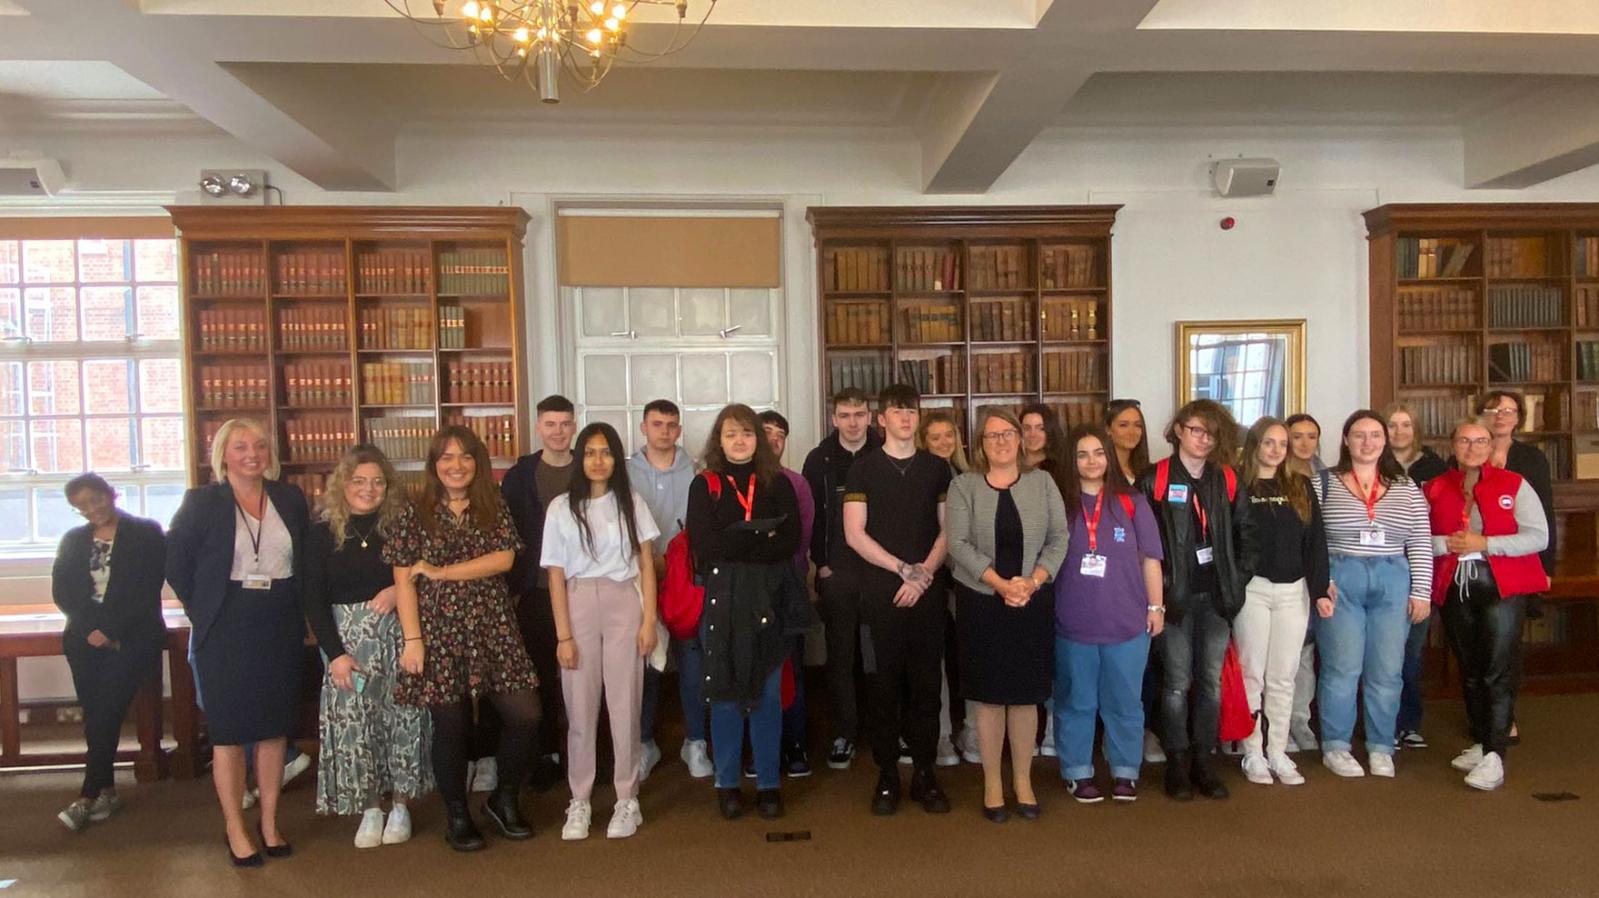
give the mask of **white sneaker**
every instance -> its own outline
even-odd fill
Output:
[[[241,803],[242,808],[246,810],[252,809],[258,804],[259,794],[258,788],[251,787],[246,789],[243,795]]]
[[[1153,731],[1145,730],[1144,737],[1143,759],[1145,763],[1154,764],[1166,763],[1167,758],[1159,739]]]
[[[121,807],[121,803],[114,789],[107,788],[102,790],[98,797],[90,805],[90,820],[94,822],[101,822],[107,819]]]
[[[360,824],[354,839],[355,847],[363,849],[379,847],[383,842],[384,814],[381,808],[374,807],[368,809],[363,813]]]
[[[1504,771],[1501,756],[1496,752],[1487,752],[1465,778],[1465,783],[1471,788],[1486,791],[1496,790],[1502,786],[1504,781]]]
[[[948,736],[943,736],[938,743],[935,764],[939,767],[949,767],[958,766],[961,762],[961,756],[956,750],[953,744]]]
[[[1240,756],[1245,754],[1244,742],[1236,740],[1229,740],[1221,743],[1220,748],[1220,753],[1226,756]]]
[[[1468,772],[1473,771],[1484,758],[1483,745],[1475,744],[1458,754],[1450,763],[1454,769]]]
[[[1331,750],[1324,752],[1322,760],[1324,766],[1338,776],[1353,778],[1365,776],[1365,772],[1350,752],[1346,750]]]
[[[1241,763],[1242,771],[1249,782],[1265,785],[1271,785],[1273,781],[1271,770],[1264,756],[1257,753],[1249,753],[1244,756]]]
[[[382,844],[398,844],[408,841],[412,834],[412,824],[407,805],[395,804],[390,810],[382,836]]]
[[[981,754],[974,726],[965,725],[955,741],[955,745],[961,757],[966,763],[975,764],[981,764]]]
[[[640,743],[639,782],[645,781],[663,756],[655,740],[649,740]]]
[[[1053,713],[1046,718],[1045,730],[1037,754],[1051,758],[1057,757],[1057,752],[1054,735]]]
[[[687,766],[690,776],[697,779],[707,778],[714,775],[714,767],[708,755],[707,744],[705,740],[686,740],[683,743],[680,753],[681,758]]]
[[[282,782],[282,787],[287,787],[292,780],[308,770],[311,764],[311,757],[306,753],[302,752],[285,764]]]
[[[614,839],[627,838],[635,834],[643,819],[637,799],[629,799],[617,802],[607,829],[607,839]]]
[[[498,787],[497,768],[497,762],[495,758],[490,757],[479,759],[476,763],[470,786],[470,792],[492,792]]]
[[[1373,776],[1391,778],[1395,777],[1395,769],[1393,760],[1390,754],[1378,752],[1368,752],[1368,765]]]
[[[562,829],[561,835],[562,841],[576,841],[586,839],[589,834],[592,812],[590,802],[573,798],[569,803],[567,810],[565,823]]]
[[[1267,763],[1270,771],[1283,785],[1299,785],[1305,782],[1304,776],[1300,773],[1295,763],[1285,754],[1278,754],[1268,758]]]

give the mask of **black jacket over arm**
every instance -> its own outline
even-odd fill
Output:
[[[102,603],[93,601],[94,585],[89,571],[93,547],[93,525],[86,524],[68,531],[62,539],[52,570],[52,598],[67,618],[66,633],[84,638],[96,628],[109,638],[118,642],[153,637],[165,631],[160,604],[165,571],[166,541],[159,524],[153,521],[120,513],[111,555],[111,573]]]
[[[191,645],[202,644],[225,599],[233,563],[238,511],[233,491],[225,482],[189,489],[172,521],[167,544],[166,577],[184,607],[192,626]],[[308,520],[308,506],[303,492],[297,487],[267,479],[264,483],[268,498],[279,514],[290,534],[296,573],[300,563]]]
[[[1538,554],[1545,573],[1553,576],[1557,552],[1556,529],[1551,472],[1548,459],[1537,446],[1513,440],[1507,453],[1506,469],[1522,476],[1536,493],[1542,506],[1549,529],[1549,539],[1546,548]]]
[[[1244,605],[1246,583],[1253,577],[1259,545],[1252,518],[1247,485],[1239,481],[1233,502],[1227,500],[1225,476],[1217,465],[1209,462],[1200,481],[1191,487],[1209,516],[1209,530],[1220,594],[1212,597],[1217,612],[1229,622]],[[1144,494],[1155,514],[1163,542],[1165,558],[1162,563],[1167,620],[1179,621],[1190,605],[1190,571],[1196,562],[1196,516],[1187,503],[1177,504],[1155,496],[1156,465],[1151,464],[1137,479],[1137,489]],[[1170,465],[1172,483],[1193,481],[1181,468],[1181,461],[1173,455]]]
[[[506,473],[501,482],[501,492],[519,536],[525,547],[524,551],[516,555],[506,578],[512,597],[522,596],[532,592],[538,585],[543,530],[547,503],[555,497],[542,497],[538,495],[536,471],[543,453],[542,449],[532,454],[521,457]],[[618,459],[616,464],[625,464],[625,459]]]

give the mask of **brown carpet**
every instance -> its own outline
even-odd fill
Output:
[[[234,871],[227,863],[209,780],[136,786],[121,772],[122,814],[80,836],[65,832],[53,816],[76,791],[76,777],[61,773],[0,775],[0,880],[18,880],[4,895],[98,896],[328,895],[751,896],[1201,896],[1599,896],[1599,770],[1592,751],[1599,742],[1599,695],[1525,698],[1519,710],[1527,743],[1511,752],[1507,787],[1493,794],[1471,792],[1446,764],[1461,745],[1462,714],[1456,703],[1434,702],[1427,711],[1432,749],[1400,754],[1396,780],[1338,780],[1307,755],[1299,756],[1309,782],[1298,788],[1250,785],[1228,764],[1232,800],[1178,805],[1158,794],[1158,769],[1146,772],[1144,798],[1134,805],[1076,805],[1065,795],[1053,763],[1037,762],[1034,778],[1045,806],[1042,820],[993,825],[979,817],[980,771],[967,765],[945,775],[956,808],[949,816],[929,816],[908,801],[896,818],[873,818],[866,809],[874,774],[866,762],[843,774],[821,767],[812,778],[785,783],[789,814],[774,825],[752,817],[728,824],[717,817],[708,781],[690,780],[669,743],[668,758],[642,789],[645,824],[633,840],[611,843],[602,838],[611,798],[597,791],[594,836],[584,844],[559,841],[565,787],[526,800],[539,834],[528,844],[492,840],[487,852],[457,856],[442,842],[436,799],[418,806],[415,838],[407,845],[359,851],[351,845],[356,819],[318,819],[312,813],[311,782],[296,782],[285,797],[284,829],[294,840],[297,855],[256,870]],[[810,830],[811,841],[769,844],[767,831]],[[1580,795],[1576,801],[1542,802],[1533,794],[1566,791]]]

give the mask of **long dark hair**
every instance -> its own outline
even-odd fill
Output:
[[[732,420],[748,428],[755,435],[755,451],[753,461],[756,478],[761,485],[768,485],[780,474],[781,464],[764,437],[764,429],[755,412],[747,405],[736,403],[724,407],[718,414],[710,431],[702,457],[704,467],[720,474],[725,473],[730,465],[723,452],[721,444],[721,435],[725,422]]]
[[[1279,464],[1271,481],[1276,485],[1279,494],[1286,499],[1302,523],[1308,524],[1311,519],[1311,502],[1308,478],[1291,471],[1286,456],[1283,463]],[[1239,468],[1239,480],[1247,485],[1256,481],[1259,467],[1258,453],[1267,431],[1273,427],[1283,428],[1286,443],[1288,427],[1282,420],[1272,416],[1263,416],[1254,423],[1247,432]]]
[[[1406,478],[1405,470],[1394,455],[1387,436],[1387,420],[1378,412],[1371,409],[1361,409],[1352,413],[1345,421],[1341,433],[1339,460],[1332,470],[1339,475],[1352,472],[1352,458],[1347,442],[1349,433],[1353,425],[1362,420],[1372,420],[1380,425],[1384,443],[1382,452],[1377,461],[1377,470],[1379,479],[1385,487],[1395,482]]]
[[[1067,447],[1066,456],[1058,467],[1056,479],[1062,493],[1068,517],[1080,512],[1082,502],[1081,480],[1076,461],[1077,446],[1082,439],[1091,437],[1099,441],[1107,455],[1107,468],[1100,494],[1111,497],[1133,492],[1121,471],[1114,445],[1105,427],[1095,423],[1085,423],[1074,426],[1065,440]]]
[[[623,558],[631,560],[639,543],[635,509],[625,456],[619,434],[609,423],[593,422],[584,427],[573,444],[578,463],[572,466],[567,492],[568,506],[577,524],[582,544],[590,556],[594,556],[594,542],[592,529],[587,516],[587,504],[592,498],[591,482],[582,464],[589,440],[596,436],[603,437],[613,462],[613,469],[606,485],[615,498],[627,537]]]
[[[473,479],[467,490],[472,522],[481,532],[490,532],[497,526],[502,502],[499,489],[493,477],[492,464],[485,446],[473,431],[463,425],[448,425],[437,432],[430,443],[425,466],[422,491],[416,507],[418,523],[429,534],[439,533],[438,506],[448,500],[448,494],[437,473],[437,463],[452,440],[464,451],[473,457],[475,464]]]
[[[1232,467],[1236,463],[1238,425],[1226,407],[1211,399],[1196,399],[1180,407],[1165,429],[1165,438],[1176,453],[1180,445],[1178,428],[1195,418],[1200,419],[1212,437],[1212,448],[1206,460],[1220,466]]]
[[[1135,478],[1149,466],[1149,440],[1148,425],[1139,401],[1135,399],[1115,399],[1107,403],[1103,423],[1108,431],[1116,418],[1129,409],[1137,412],[1142,434],[1139,442],[1129,453],[1128,463]]]
[[[1051,467],[1058,468],[1067,464],[1066,438],[1059,417],[1053,408],[1045,404],[1036,402],[1024,405],[1016,419],[1025,425],[1025,418],[1029,415],[1040,415],[1045,434],[1044,458],[1035,466],[1047,469]],[[1023,437],[1021,449],[1022,460],[1026,458],[1025,440]],[[1020,437],[1025,434],[1025,426]]]

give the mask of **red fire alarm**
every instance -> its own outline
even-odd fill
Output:
[[[1222,230],[1229,230],[1233,229],[1236,223],[1235,219],[1230,216],[1222,218],[1219,224]]]

